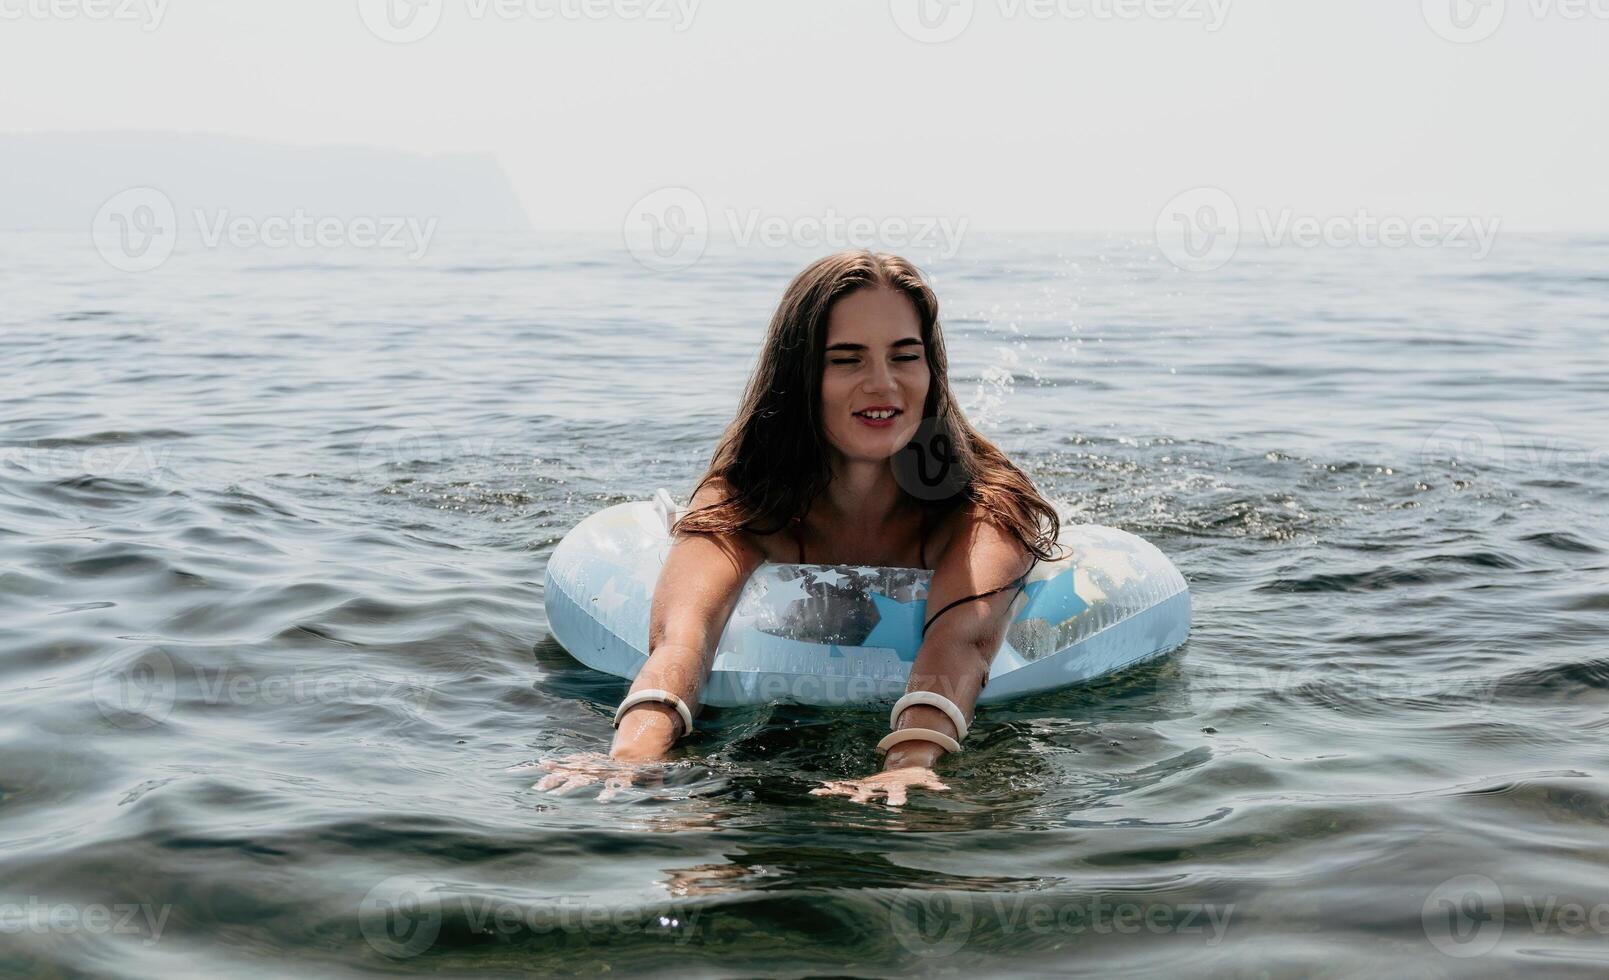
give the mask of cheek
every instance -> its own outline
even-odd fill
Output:
[[[909,382],[909,389],[913,396],[913,400],[917,400],[921,403],[914,407],[925,410],[926,399],[931,387],[931,378],[926,366],[924,365],[919,373],[913,372],[913,376]]]
[[[840,397],[839,386],[834,384],[830,378],[824,377],[821,386],[821,399],[824,405],[834,401]]]
[[[853,385],[842,379],[835,380],[829,375],[824,377],[822,386],[821,399],[824,409],[831,411],[839,411],[848,407],[853,391]]]
[[[848,394],[841,385],[835,385],[829,380],[824,379],[821,390],[821,411],[823,428],[830,431],[841,431],[845,428],[842,423],[842,416],[847,406],[846,399]]]

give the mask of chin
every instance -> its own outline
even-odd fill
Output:
[[[833,440],[832,445],[842,457],[849,460],[865,462],[885,462],[896,455],[905,443],[892,439],[886,443],[879,441],[853,441]]]

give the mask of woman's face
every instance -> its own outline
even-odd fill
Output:
[[[822,385],[822,407],[825,433],[830,444],[851,460],[886,461],[911,441],[920,426],[930,384],[929,366],[921,336],[920,320],[913,304],[902,294],[883,286],[861,288],[836,302],[829,317]],[[866,417],[868,410],[895,409],[892,417],[881,420]]]

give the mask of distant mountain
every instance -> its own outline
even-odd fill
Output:
[[[219,135],[116,132],[0,134],[0,230],[78,230],[88,228],[105,201],[129,188],[152,187],[167,195],[181,216],[199,210],[260,218],[301,213],[336,218],[410,216],[438,219],[441,230],[529,230],[530,223],[498,161],[487,154],[419,155],[379,148],[294,146]]]

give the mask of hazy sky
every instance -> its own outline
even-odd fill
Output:
[[[410,12],[408,0],[0,0],[0,130],[174,130],[216,132],[303,144],[354,143],[421,151],[489,151],[502,162],[537,227],[610,228],[656,187],[688,186],[716,207],[768,214],[950,215],[992,228],[1148,229],[1167,200],[1189,187],[1219,186],[1244,204],[1317,214],[1500,216],[1506,228],[1609,228],[1609,0],[1356,0],[623,0],[427,0]],[[429,35],[404,45],[381,39],[431,27]]]

